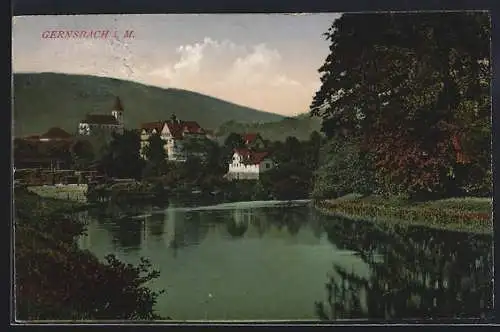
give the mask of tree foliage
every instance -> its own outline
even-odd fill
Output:
[[[91,165],[95,158],[94,148],[90,142],[86,140],[76,140],[71,147],[71,152],[72,162],[73,166],[77,169],[84,169]]]
[[[324,198],[333,198],[345,195],[350,193],[369,194],[374,193],[377,187],[376,184],[375,173],[372,164],[372,158],[371,154],[359,150],[357,142],[342,140],[331,140],[328,144],[323,147],[321,151],[321,159],[319,167],[315,173],[315,179],[312,194],[313,198],[319,199]]]
[[[374,154],[374,161],[379,177],[410,192],[443,190],[443,181],[463,160],[457,157],[458,151],[452,140],[458,140],[461,152],[467,157],[466,164],[479,165],[484,176],[490,167],[489,153],[477,152],[488,150],[491,130],[490,115],[490,23],[488,14],[479,12],[469,13],[453,13],[369,14],[346,14],[334,22],[325,37],[331,42],[330,53],[320,70],[322,85],[311,104],[311,114],[323,117],[323,130],[328,137],[361,138],[360,147]],[[455,184],[459,184],[462,179],[456,179]]]
[[[98,169],[103,173],[111,177],[126,178],[140,178],[144,166],[144,162],[140,155],[140,138],[138,134],[132,131],[125,130],[123,134],[113,134],[113,138],[109,144],[104,147],[104,151],[102,157],[97,162]]]
[[[165,146],[166,142],[163,140],[159,134],[154,134],[150,136],[147,144],[144,149],[144,154],[146,158],[146,164],[144,170],[143,175],[148,176],[159,176],[165,170],[167,154],[165,150]]]

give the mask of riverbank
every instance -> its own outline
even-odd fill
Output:
[[[145,286],[148,282],[156,277],[158,272],[152,270],[148,260],[143,260],[136,266],[123,263],[113,255],[106,256],[104,262],[88,251],[78,249],[77,240],[86,230],[86,223],[75,214],[88,207],[88,203],[40,196],[24,188],[15,188],[14,193],[16,285],[16,318],[23,320],[53,320],[68,319],[72,320],[125,319],[160,319],[153,311],[158,293],[152,291]]]
[[[492,213],[492,199],[475,197],[453,198],[416,203],[394,199],[386,199],[376,196],[362,197],[358,195],[351,194],[336,199],[315,201],[314,206],[323,214],[340,216],[354,220],[382,223],[388,226],[395,225],[420,226],[457,231],[481,234],[493,234]]]
[[[86,194],[89,187],[85,184],[75,185],[69,184],[71,185],[60,185],[28,186],[27,189],[41,197],[72,201],[79,202],[86,202],[87,200]]]

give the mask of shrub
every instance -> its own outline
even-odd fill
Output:
[[[108,256],[104,262],[100,261],[89,252],[80,250],[76,244],[76,238],[84,232],[84,225],[71,216],[70,204],[63,204],[55,200],[43,199],[36,195],[19,189],[15,194],[16,203],[15,207],[16,225],[15,239],[16,281],[16,318],[23,320],[53,320],[60,319],[71,320],[122,319],[159,319],[152,308],[161,292],[153,292],[144,285],[158,276],[158,272],[151,270],[151,264],[146,260],[142,260],[138,266],[122,263],[113,256]]]
[[[357,141],[353,139],[352,141],[342,141],[332,140],[323,147],[320,155],[323,156],[318,169],[315,174],[312,195],[315,199],[326,198],[333,198],[342,196],[349,193],[369,194],[376,191],[376,185],[375,174],[371,160],[371,156],[369,154],[362,152]]]

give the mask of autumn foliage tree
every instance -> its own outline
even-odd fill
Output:
[[[462,186],[471,180],[460,176],[457,171],[464,164],[477,168],[479,178],[484,177],[490,168],[490,72],[490,22],[488,14],[483,12],[453,13],[345,14],[334,23],[325,36],[331,42],[330,53],[320,70],[322,85],[314,98],[311,108],[312,115],[323,117],[323,130],[328,137],[340,139],[360,138],[361,149],[372,152],[380,185],[389,193],[402,190],[411,193],[445,192],[448,186]]]

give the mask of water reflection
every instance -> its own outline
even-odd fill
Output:
[[[396,227],[390,230],[366,222],[354,222],[338,218],[326,221],[325,227],[329,240],[341,249],[355,250],[372,271],[367,279],[334,264],[330,279],[326,285],[327,301],[316,303],[317,314],[321,319],[328,320],[343,318],[397,319],[416,318],[435,318],[486,317],[493,309],[492,298],[492,237],[418,228]]]
[[[147,227],[146,227],[148,231],[151,236],[157,238],[161,238],[163,234],[164,226],[165,222],[165,218],[164,214],[160,213],[156,213],[149,215],[145,216],[145,221],[147,225]]]
[[[287,230],[290,235],[294,236],[298,234],[301,228],[304,224],[308,223],[307,214],[308,209],[297,209],[291,208],[287,206],[280,206],[266,209],[262,209],[262,212],[265,216],[265,220],[271,225],[276,227],[281,230],[283,227]]]
[[[143,221],[131,218],[123,218],[114,224],[109,230],[112,236],[113,242],[116,246],[124,249],[130,251],[141,249],[140,248],[142,244]]]
[[[158,304],[160,312],[178,318],[201,319],[207,305],[199,304],[202,296],[211,293],[218,295],[210,302],[210,317],[240,319],[294,319],[301,318],[318,319],[360,318],[381,319],[459,317],[477,317],[487,314],[492,308],[492,237],[417,228],[403,228],[383,229],[373,224],[326,217],[306,206],[246,207],[217,207],[206,209],[194,209],[172,206],[161,211],[146,207],[123,210],[116,209],[94,215],[95,221],[88,227],[89,236],[81,241],[83,246],[96,250],[103,256],[113,250],[124,253],[124,259],[136,257],[138,253],[152,259],[164,273],[158,281],[158,289],[170,288],[168,295]]]
[[[251,209],[234,209],[233,212],[233,218],[228,218],[226,222],[226,230],[231,236],[235,238],[242,237],[246,232],[248,228],[252,221],[258,218],[255,212]]]

